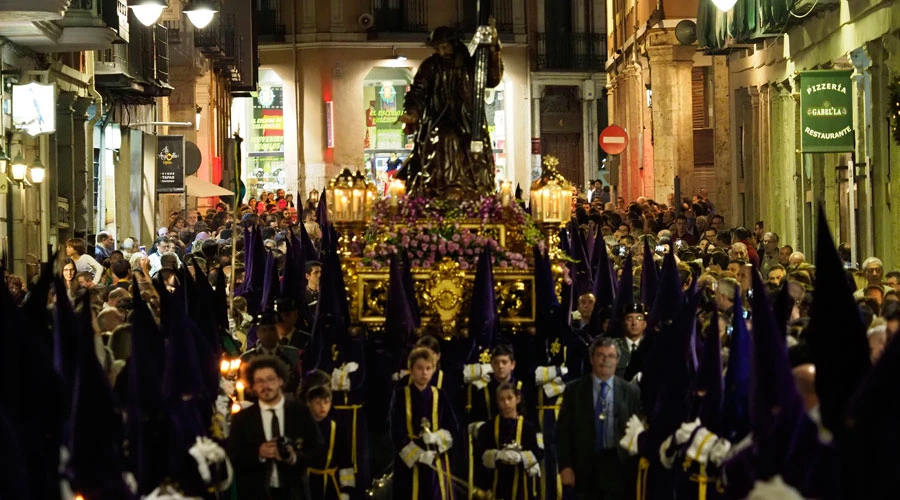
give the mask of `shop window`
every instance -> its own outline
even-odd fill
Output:
[[[283,85],[280,78],[271,70],[260,70],[260,89],[257,97],[253,98],[253,105],[248,150],[249,168],[247,172],[248,190],[249,196],[258,196],[262,191],[283,188],[286,184],[285,179]]]

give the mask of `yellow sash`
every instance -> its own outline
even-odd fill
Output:
[[[338,467],[330,467],[334,451],[336,432],[336,422],[331,421],[330,426],[330,430],[329,445],[325,464],[323,469],[311,468],[308,469],[309,473],[323,476],[323,493],[326,489],[330,478],[336,489],[338,496],[340,496],[341,490],[337,475]]]
[[[414,440],[421,437],[413,431],[411,397],[411,389],[409,385],[404,388],[404,392],[406,408],[406,426],[409,439]],[[439,429],[438,421],[439,411],[439,393],[437,388],[431,386],[432,398],[432,410],[431,427],[433,431]],[[417,500],[419,486],[418,481],[419,477],[419,468],[418,464],[413,464],[413,484],[412,499]],[[439,473],[438,478],[442,498],[448,498],[443,475]],[[441,464],[441,460],[438,456],[437,463],[437,469],[440,470]]]
[[[334,405],[333,408],[337,410],[352,411],[351,448],[351,458],[354,468],[354,472],[358,474],[358,458],[357,445],[358,437],[357,433],[358,423],[358,411],[363,408],[363,404],[358,404],[352,405],[348,404],[348,395],[345,391],[344,396],[344,405]]]
[[[501,415],[494,418],[494,427],[495,445],[499,448],[501,447],[500,440],[500,425]],[[524,419],[520,415],[517,419],[516,429],[515,444],[521,445],[522,432]],[[514,500],[517,498],[518,484],[520,473],[518,466],[514,472],[512,492],[510,500]],[[499,472],[495,469],[492,491],[496,499],[499,477]],[[526,499],[528,498],[527,476],[523,488],[524,488]]]

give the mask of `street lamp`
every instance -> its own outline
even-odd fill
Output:
[[[25,178],[27,171],[27,165],[20,148],[19,152],[15,156],[12,161],[10,171],[11,177],[14,182],[23,182]]]
[[[209,0],[192,0],[188,6],[183,10],[194,27],[198,29],[202,29],[209,25],[218,9],[216,2]]]
[[[149,27],[155,24],[161,15],[164,9],[168,7],[167,0],[127,0],[128,8],[131,8],[138,20],[144,25]]]
[[[738,0],[712,0],[714,5],[721,11],[726,12],[730,10],[734,7]]]
[[[31,179],[32,183],[39,184],[43,182],[45,178],[46,172],[45,168],[37,156],[30,169]]]

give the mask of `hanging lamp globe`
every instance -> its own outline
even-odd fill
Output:
[[[184,12],[187,16],[193,26],[197,29],[202,29],[209,25],[218,9],[217,2],[210,0],[193,0],[188,6],[184,8]]]
[[[10,176],[14,182],[23,182],[27,172],[27,164],[20,150],[15,156],[11,163],[10,170]]]
[[[132,10],[139,21],[146,26],[152,26],[157,22],[162,13],[168,6],[167,0],[128,0],[127,6]]]
[[[30,169],[31,180],[33,184],[41,184],[45,180],[46,170],[39,158],[36,158]]]
[[[736,4],[738,0],[712,0],[713,4],[720,10],[724,12],[730,11]]]

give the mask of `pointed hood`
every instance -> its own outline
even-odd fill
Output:
[[[786,331],[795,303],[794,299],[790,294],[786,281],[785,281],[779,289],[774,305],[773,305],[775,317],[778,325]]]
[[[162,481],[164,468],[158,464],[159,458],[153,451],[159,449],[158,437],[152,433],[152,423],[164,410],[160,383],[164,358],[164,345],[162,336],[152,314],[136,286],[132,295],[134,308],[132,313],[131,356],[128,361],[125,375],[128,383],[126,406],[128,415],[126,433],[129,445],[128,468],[134,475],[138,485],[138,492],[145,495],[152,491]]]
[[[808,339],[816,370],[816,388],[819,398],[823,425],[839,439],[843,429],[848,401],[870,366],[869,347],[866,330],[859,315],[859,310],[853,298],[853,292],[847,280],[821,205],[819,209],[816,252],[816,285],[813,295],[813,303],[808,332]]]
[[[733,443],[737,443],[745,437],[750,431],[750,385],[752,353],[752,342],[743,317],[744,310],[740,290],[738,287],[735,294],[732,323],[732,331],[730,336],[728,365],[725,377],[725,385],[723,423],[723,435]]]
[[[306,272],[305,274],[306,260],[302,241],[292,229],[290,237],[287,241],[287,248],[284,272],[280,290],[280,296],[284,298],[288,296],[299,299],[305,296],[305,292],[307,287]],[[305,306],[307,301],[298,299],[298,302]]]
[[[349,337],[349,306],[340,257],[336,251],[329,250],[324,256],[319,300],[313,332],[313,338],[310,348],[316,361],[315,367],[330,372],[334,360],[329,356],[323,356],[323,353],[330,352],[333,345],[342,353]]]
[[[647,238],[643,238],[643,259],[641,273],[641,301],[645,307],[651,310],[653,309],[653,304],[658,288],[658,275],[652,252]]]
[[[407,351],[414,343],[414,332],[421,325],[414,313],[412,304],[415,300],[414,296],[408,295],[404,280],[404,267],[408,264],[399,254],[395,254],[391,257],[388,293],[385,318],[385,333],[391,350],[394,354],[395,359],[399,360],[401,366],[395,367],[396,371],[404,368]]]
[[[177,287],[174,293],[161,297],[161,308],[169,313],[165,315],[165,322],[162,326],[168,339],[166,345],[164,370],[162,380],[163,394],[166,401],[178,401],[184,396],[197,397],[206,392],[206,386],[204,374],[198,362],[201,358],[198,343],[204,341],[195,334],[195,328],[184,307],[183,287]]]
[[[634,306],[633,261],[629,252],[625,257],[625,261],[622,268],[622,278],[619,282],[618,290],[616,294],[612,310],[612,315],[609,324],[609,330],[606,336],[613,337],[620,337],[623,335],[622,324],[624,317],[624,311]]]
[[[247,300],[249,314],[254,315],[260,313],[259,304],[262,297],[263,284],[265,275],[266,259],[266,252],[258,226],[255,226],[249,230],[245,230],[245,243],[244,247],[245,255],[245,270],[243,284],[238,295],[244,296]]]
[[[189,272],[186,280],[192,283],[192,288],[197,297],[192,318],[203,334],[209,348],[218,359],[221,355],[221,345],[219,339],[223,328],[220,312],[227,308],[227,304],[219,304],[217,295],[210,284],[209,279],[199,265],[194,265],[195,277],[191,277]],[[227,331],[228,326],[226,316],[224,327]]]
[[[73,490],[89,498],[133,498],[122,478],[122,458],[120,445],[123,437],[122,421],[115,411],[114,401],[108,379],[96,356],[92,314],[89,296],[85,296],[78,315],[72,402],[69,418],[65,425],[66,443],[69,453],[69,460],[65,469]]]
[[[714,310],[710,318],[710,322],[705,331],[702,356],[698,370],[695,395],[695,402],[697,409],[697,416],[705,427],[715,434],[721,434],[722,430],[724,387],[722,368],[721,347],[718,311]]]
[[[493,347],[499,338],[499,317],[497,310],[494,279],[492,268],[492,250],[486,246],[478,260],[474,281],[469,316],[469,337],[472,343],[472,347],[467,358],[470,363],[477,362],[480,353]]]
[[[317,260],[319,254],[302,220],[298,225],[299,232],[300,246],[297,248],[302,250],[302,254],[305,261]]]
[[[809,450],[818,445],[818,433],[807,415],[803,402],[798,392],[789,359],[784,330],[777,325],[769,296],[758,272],[753,272],[753,293],[751,299],[754,313],[753,320],[753,357],[751,403],[751,428],[757,453],[756,474],[758,480],[767,480],[779,473],[787,482],[800,489],[804,489],[810,461]]]
[[[575,300],[585,293],[593,292],[594,288],[593,280],[594,276],[591,269],[589,257],[587,253],[583,236],[579,227],[573,222],[569,224],[572,250],[571,256],[575,261],[572,266],[573,273],[572,278],[574,281],[574,296]]]
[[[280,291],[281,285],[278,274],[274,252],[267,252],[263,277],[263,282],[259,307],[260,312],[268,311],[274,309],[274,302]]]
[[[656,293],[648,320],[647,328],[648,332],[661,327],[668,322],[673,321],[678,314],[684,302],[684,295],[681,280],[675,260],[674,252],[670,252],[665,255]]]
[[[330,223],[328,215],[327,198],[326,193],[322,193],[322,194],[319,198],[316,210],[317,221],[321,228],[324,230]]]
[[[542,252],[538,245],[533,245],[534,263],[534,290],[537,307],[535,324],[536,330],[536,345],[541,346],[547,346],[547,349],[540,347],[536,350],[536,356],[541,357],[537,361],[541,366],[554,363],[550,358],[554,354],[551,347],[555,340],[559,338],[561,329],[566,327],[566,313],[561,306],[556,293],[550,260],[548,255]]]
[[[421,325],[421,311],[416,296],[413,277],[411,271],[411,265],[409,255],[406,251],[400,253],[400,257],[402,261],[402,266],[401,266],[403,282],[406,292],[406,296],[410,298],[410,305],[412,309],[412,313],[416,323]]]
[[[79,323],[72,305],[69,301],[66,288],[61,279],[57,277],[54,281],[54,287],[56,294],[56,301],[53,316],[53,358],[54,368],[68,390],[66,394],[71,394],[75,372]]]
[[[596,266],[594,269],[593,288],[593,292],[596,298],[595,311],[607,307],[611,307],[615,299],[616,291],[616,281],[615,276],[610,270],[611,263],[603,236],[600,234],[597,238],[594,252],[596,257]]]

